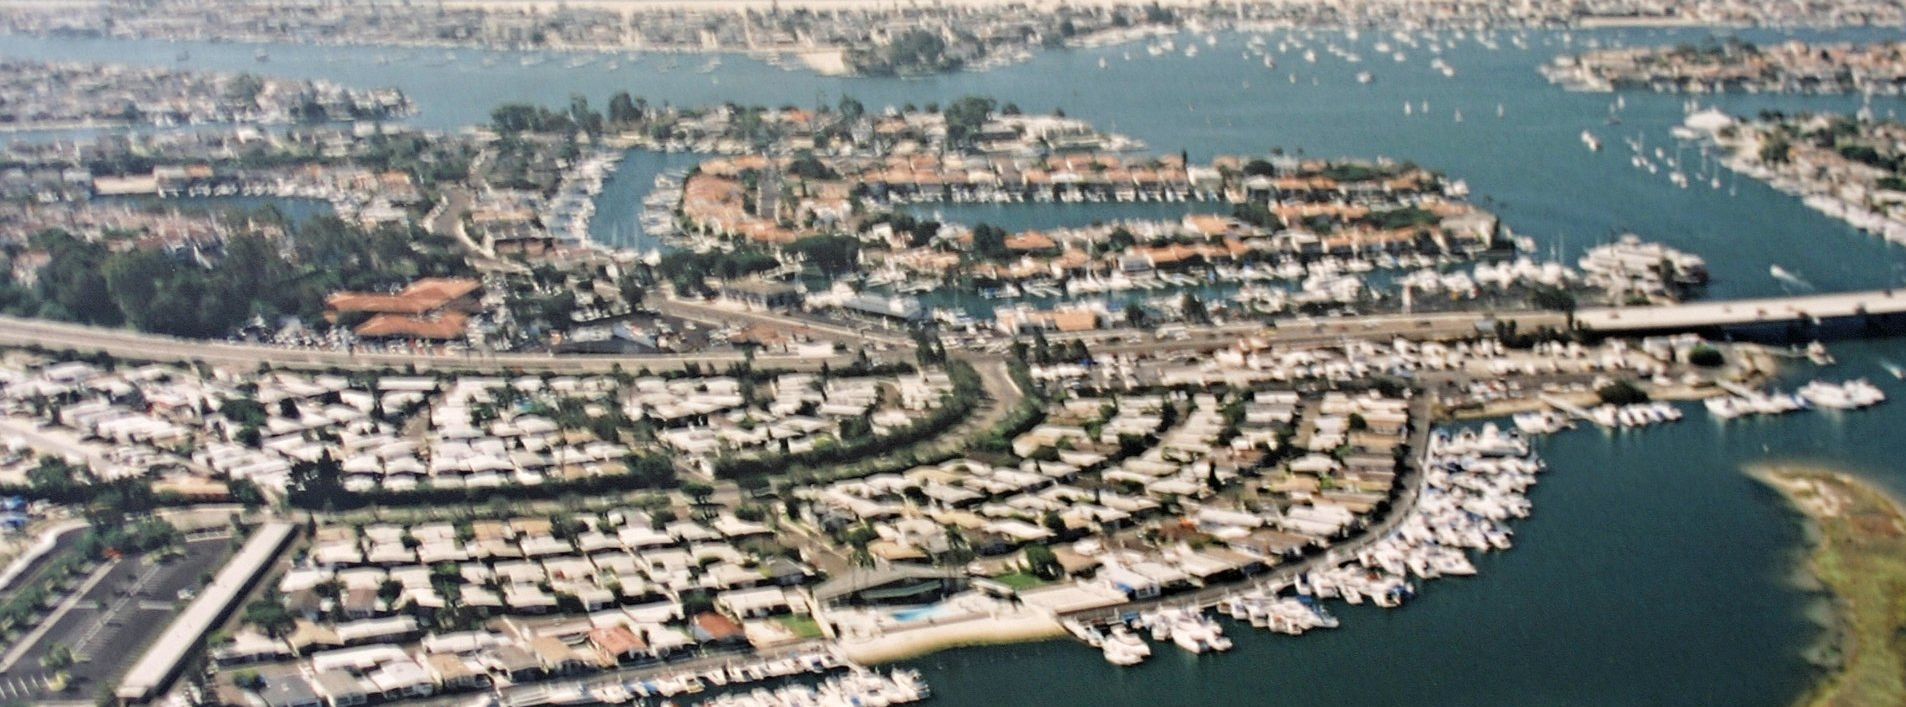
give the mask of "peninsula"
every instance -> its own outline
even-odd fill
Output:
[[[1898,704],[1906,700],[1906,642],[1902,642],[1902,597],[1906,597],[1906,518],[1897,502],[1870,483],[1845,474],[1800,464],[1782,463],[1751,467],[1748,472],[1781,493],[1808,521],[1814,532],[1808,568],[1832,595],[1836,613],[1826,662],[1833,673],[1801,701],[1809,706]]]
[[[1811,44],[1796,40],[1768,46],[1735,40],[1659,47],[1596,50],[1585,54],[1559,57],[1541,70],[1553,82],[1573,90],[1600,91],[1643,89],[1659,92],[1711,93],[1715,92],[1898,95],[1906,85],[1906,45],[1898,42]]]

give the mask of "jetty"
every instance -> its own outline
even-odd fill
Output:
[[[1605,421],[1596,417],[1587,409],[1554,395],[1544,394],[1539,397],[1540,401],[1577,419],[1586,421],[1606,427]]]

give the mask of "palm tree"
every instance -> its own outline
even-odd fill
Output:
[[[971,557],[970,542],[961,530],[954,526],[946,526],[945,531],[947,550],[944,556],[949,564],[962,564]]]
[[[60,643],[54,643],[49,648],[47,652],[39,661],[41,666],[50,671],[59,672],[63,671],[74,663],[74,657],[68,647]]]

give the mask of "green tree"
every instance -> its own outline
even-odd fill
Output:
[[[834,276],[854,271],[859,267],[860,243],[856,238],[839,235],[824,235],[802,238],[789,245],[788,252],[801,257],[825,275]]]
[[[978,257],[985,260],[995,260],[1009,254],[1005,244],[1007,233],[999,227],[989,224],[980,224],[972,230],[972,251]]]
[[[943,112],[946,125],[948,143],[961,146],[970,144],[974,136],[977,135],[996,107],[994,99],[976,96],[965,96],[948,105]]]
[[[74,664],[74,657],[70,649],[65,645],[57,642],[52,644],[39,661],[41,666],[48,670],[57,672],[66,670]]]
[[[1023,549],[1023,556],[1027,570],[1039,578],[1047,580],[1056,580],[1064,576],[1064,570],[1055,553],[1048,546],[1041,544],[1033,544]]]

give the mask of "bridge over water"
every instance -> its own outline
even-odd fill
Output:
[[[1906,313],[1906,291],[1876,290],[1870,291],[1749,299],[1706,301],[1663,306],[1590,308],[1577,311],[1575,321],[1577,328],[1594,333],[1620,334],[1787,325],[1813,326],[1839,322],[1876,323],[1882,318]]]

